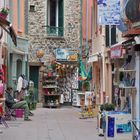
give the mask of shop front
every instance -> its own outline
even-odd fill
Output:
[[[7,32],[8,34],[11,38],[11,39],[16,47],[17,44],[16,35],[13,28],[11,23],[5,19],[1,17],[0,18],[0,101],[1,99],[0,103],[6,101],[3,99],[4,95],[5,88],[7,84],[7,73],[8,69],[7,71],[8,51],[8,44],[6,38],[7,40]],[[0,115],[3,114],[4,109],[5,111],[3,104],[1,104],[0,109]]]
[[[132,45],[128,46],[126,46],[126,42],[127,44],[130,40],[128,41],[126,41],[116,44],[111,47],[111,52],[112,70],[112,95],[113,103],[115,104],[117,112],[118,111],[124,111],[130,113],[131,113],[133,118],[136,116],[136,109],[135,111],[136,105],[136,97],[137,93],[136,86],[136,80],[137,68],[135,52],[134,48]]]
[[[58,79],[58,84],[60,88],[59,92],[63,98],[63,105],[72,105],[72,101],[74,92],[78,89],[78,51],[73,49],[71,49],[65,48],[67,49],[56,49],[56,62],[60,63],[62,65],[58,66],[57,72],[59,76]]]
[[[18,77],[22,74],[25,74],[27,79],[29,78],[28,60],[28,48],[30,44],[28,40],[29,39],[18,37],[17,38],[17,47],[14,47],[12,42],[10,42],[8,50],[9,54],[8,52],[8,65],[9,63],[8,72],[9,75],[8,80],[8,84],[13,86],[14,88],[15,89],[16,89],[16,85]]]
[[[56,49],[56,55],[54,59],[50,60],[50,62],[45,68],[43,76],[43,82],[42,84],[44,96],[43,102],[43,106],[46,107],[58,107],[61,105],[72,105],[73,94],[77,91],[78,87],[78,52],[79,51],[66,48],[67,49],[62,49],[58,48],[60,49]]]

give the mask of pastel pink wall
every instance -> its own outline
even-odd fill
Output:
[[[20,25],[18,29],[18,0],[12,0],[12,11],[13,15],[12,18],[13,18],[12,22],[15,30],[17,34],[17,35],[21,35],[24,34],[24,0],[20,0]]]
[[[9,9],[9,1],[7,0],[0,0],[0,9],[4,7],[8,7]],[[3,42],[7,42],[7,34],[4,30],[3,35],[3,36],[0,41]],[[8,21],[8,16],[7,19]]]
[[[86,0],[83,0],[83,10],[82,15],[83,13],[82,21],[83,21],[82,25],[83,31],[83,39],[87,38],[86,37]]]
[[[91,28],[92,24],[91,23],[92,18],[91,18],[93,14],[92,15],[93,10],[92,12],[93,4],[93,0],[88,0],[88,39],[91,39],[92,26]],[[86,33],[87,19],[87,15],[86,17],[87,13],[87,9],[86,11],[87,7],[86,4],[86,0],[83,0],[83,18],[82,16],[83,20],[82,18],[83,22],[83,26],[82,24],[83,28],[83,39],[86,39]]]

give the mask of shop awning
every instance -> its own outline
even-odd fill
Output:
[[[11,23],[5,19],[4,19],[0,17],[0,26],[9,34],[12,39],[12,40],[15,45],[16,47],[17,45],[16,34],[13,28]]]
[[[121,58],[122,56],[122,49],[128,47],[133,46],[135,43],[134,38],[130,38],[126,40],[125,40],[113,45],[112,47],[111,45],[111,57],[112,59],[117,58]]]
[[[11,47],[10,50],[10,52],[14,54],[25,55],[25,52],[16,47]]]

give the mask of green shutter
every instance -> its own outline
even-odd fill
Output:
[[[58,12],[60,13],[58,13],[59,19],[58,17],[59,21],[58,24],[59,22],[58,26],[59,24],[59,35],[62,36],[63,36],[63,17],[64,13],[63,15],[64,11],[63,13],[64,9],[63,4],[63,0],[59,0]]]
[[[105,28],[106,41],[106,47],[109,47],[109,25],[106,25]]]

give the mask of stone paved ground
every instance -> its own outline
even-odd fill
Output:
[[[74,107],[70,108],[51,109],[43,108],[37,108],[34,112],[35,116],[32,117],[32,121],[28,122],[23,121],[23,119],[18,119],[15,121],[8,121],[9,127],[10,128],[5,128],[2,126],[0,126],[0,130],[1,128],[3,130],[3,134],[0,134],[0,140],[104,140],[104,138],[97,135],[96,124],[96,118],[92,119],[79,119],[79,109],[77,108],[72,108]]]

